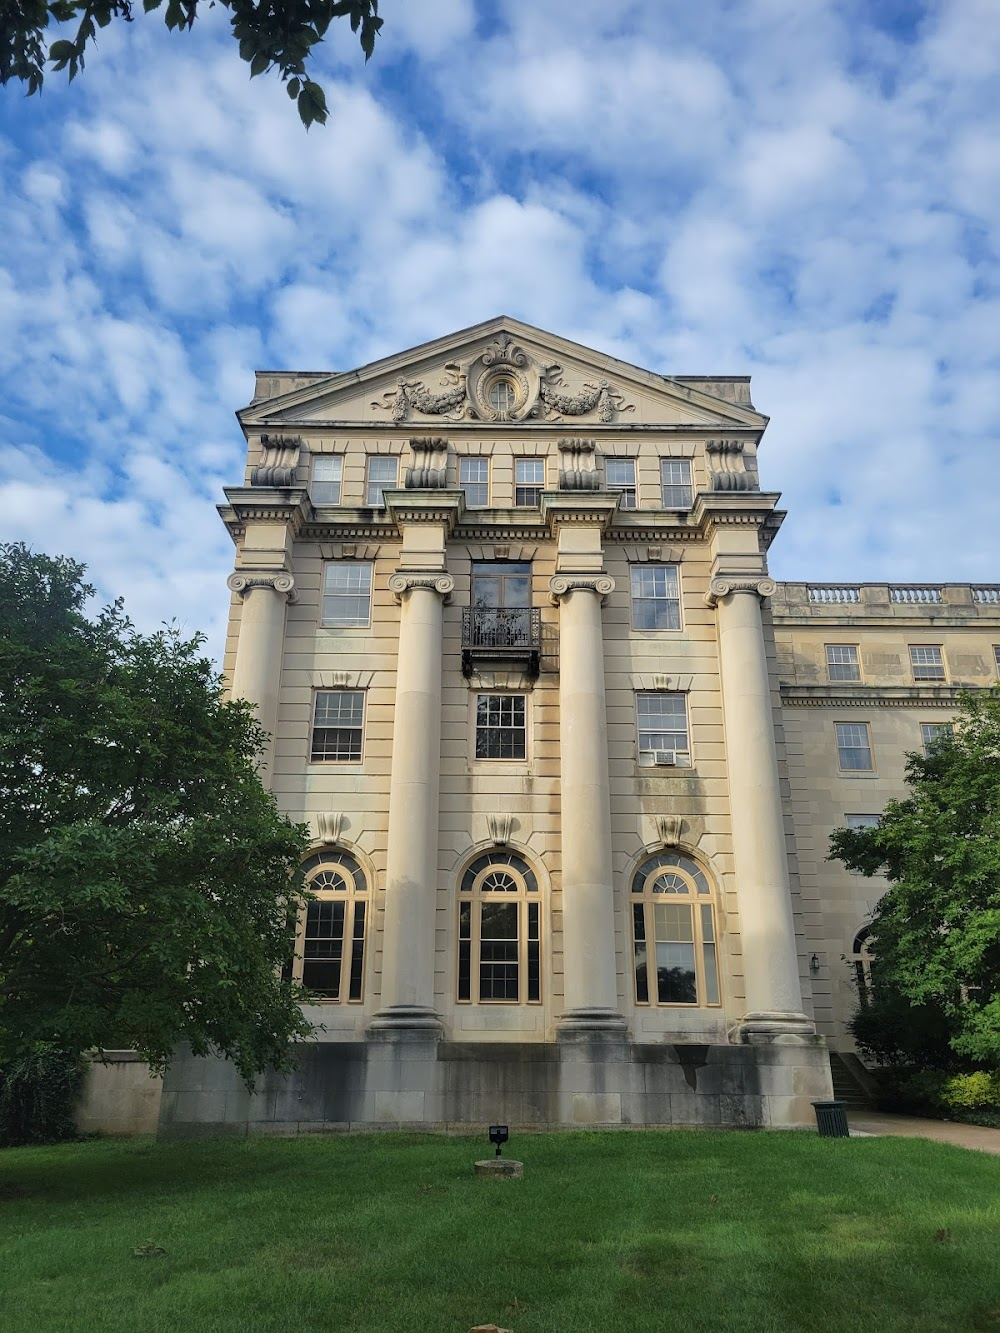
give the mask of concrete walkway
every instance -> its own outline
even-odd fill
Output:
[[[850,1131],[868,1135],[893,1135],[924,1138],[990,1153],[1000,1155],[1000,1129],[868,1111],[848,1111]]]

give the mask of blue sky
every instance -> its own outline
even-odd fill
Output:
[[[231,414],[250,399],[254,368],[344,369],[504,312],[666,374],[752,374],[755,405],[773,418],[761,451],[764,487],[782,491],[790,515],[770,559],[781,578],[1000,581],[1000,534],[995,483],[1000,412],[1000,9],[995,0],[731,0],[620,0],[382,0],[383,34],[367,68],[346,25],[335,25],[317,63],[331,106],[330,124],[306,134],[276,78],[248,79],[220,12],[206,9],[191,33],[168,35],[156,15],[109,28],[74,86],[51,73],[41,99],[0,90],[0,384],[0,531],[87,562],[104,598],[121,595],[143,629],[174,618],[220,645],[233,552],[213,507],[242,474],[243,440]]]

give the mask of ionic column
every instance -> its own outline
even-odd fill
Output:
[[[401,606],[390,787],[382,977],[382,1009],[371,1024],[374,1029],[441,1029],[434,1011],[435,908],[437,886],[440,777],[443,604],[454,588],[454,580],[447,574],[399,572],[391,576],[387,585]]]
[[[777,585],[767,577],[736,578],[713,578],[706,599],[710,606],[717,606],[721,671],[735,869],[739,907],[747,1012],[741,1024],[743,1035],[815,1032],[815,1025],[803,1014],[774,733],[774,723],[760,600],[773,594]]]
[[[610,792],[601,605],[615,586],[613,578],[603,575],[556,575],[549,582],[551,598],[560,606],[560,759],[564,977],[566,1010],[559,1025],[564,1032],[595,1030],[622,1033],[626,1025],[618,1012],[613,894]]]
[[[262,776],[270,769],[274,746],[284,638],[286,604],[297,599],[293,576],[288,573],[246,573],[238,571],[229,576],[226,586],[243,597],[238,641],[230,688],[233,697],[247,700],[255,705],[259,723],[267,731],[269,739],[261,758]]]

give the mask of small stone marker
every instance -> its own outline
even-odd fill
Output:
[[[478,1325],[470,1329],[470,1333],[513,1333],[513,1331],[501,1328],[494,1324]]]
[[[514,1159],[492,1158],[475,1162],[474,1171],[477,1176],[490,1177],[500,1179],[519,1179],[523,1177],[523,1163]],[[482,1326],[487,1328],[492,1326]]]

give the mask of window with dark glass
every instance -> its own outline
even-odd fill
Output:
[[[526,562],[473,562],[471,595],[472,635],[474,644],[485,647],[527,647],[531,644],[532,624],[531,564]]]
[[[325,761],[356,762],[362,759],[364,699],[364,691],[346,690],[317,691],[315,698],[310,757],[312,762]]]
[[[481,694],[477,696],[476,715],[476,738],[475,751],[477,759],[503,759],[524,760],[526,756],[526,699],[524,695],[512,694]]]
[[[874,767],[869,727],[867,723],[835,723],[835,727],[838,749],[839,766],[842,771],[851,772],[873,771]]]
[[[367,881],[358,861],[346,851],[334,850],[312,856],[304,865],[306,887],[317,896],[307,904],[299,931],[292,975],[319,1000],[359,1002],[363,999],[368,891]]]
[[[478,856],[464,871],[459,890],[459,912],[457,994],[459,1002],[500,1003],[539,1003],[541,999],[540,911],[537,878],[525,860],[516,854],[495,850]]]
[[[717,939],[713,895],[708,877],[694,861],[680,853],[665,852],[647,859],[634,872],[631,887],[631,907],[636,1003],[677,1006],[715,1006],[721,1003]]]

